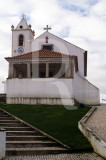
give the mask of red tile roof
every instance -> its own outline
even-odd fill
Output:
[[[8,57],[4,58],[8,61],[15,60],[24,60],[29,59],[27,60],[38,59],[38,58],[41,59],[61,59],[59,60],[64,59],[66,60],[73,59],[75,60],[75,70],[78,71],[78,61],[77,56],[73,55],[64,54],[57,52],[44,49],[37,51],[24,54],[15,56],[13,57]]]
[[[33,59],[37,58],[41,58],[39,59],[46,58],[58,58],[62,59],[60,58],[70,59],[68,58],[72,59],[76,57],[76,56],[73,55],[73,56],[65,54],[64,54],[57,52],[52,51],[44,49],[37,51],[24,54],[15,56],[13,57],[8,57],[4,58],[8,61],[8,60],[12,60],[15,59],[13,60],[18,59],[30,59],[35,58]]]

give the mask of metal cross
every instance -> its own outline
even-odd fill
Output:
[[[23,18],[27,17],[26,16],[23,12],[22,17]]]
[[[48,26],[47,24],[45,29],[44,27],[44,30],[47,30],[47,33],[49,29],[50,30],[52,29],[48,27]]]

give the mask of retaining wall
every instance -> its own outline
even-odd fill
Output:
[[[83,78],[83,77],[78,74],[80,73],[75,73],[73,81],[73,98],[74,98],[80,103],[88,105],[99,105],[100,103],[100,96],[99,89],[91,83],[85,78]]]
[[[106,159],[106,142],[105,142],[99,137],[89,128],[87,127],[86,122],[96,110],[97,108],[98,107],[93,107],[83,118],[79,121],[78,126],[80,130],[89,141],[91,144],[95,152],[101,156]]]

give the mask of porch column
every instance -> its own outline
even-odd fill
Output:
[[[65,78],[69,78],[70,76],[70,63],[68,62],[69,63],[65,63]]]
[[[49,76],[49,63],[46,63],[46,78],[50,77]]]
[[[70,67],[70,77],[73,78],[74,78],[74,65],[72,61],[71,60]]]
[[[14,75],[13,71],[14,72],[13,64],[9,63],[9,74],[8,78],[12,79],[13,77],[13,73]]]
[[[31,70],[30,63],[27,63],[27,78],[31,78]]]

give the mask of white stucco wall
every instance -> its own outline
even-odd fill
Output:
[[[21,79],[15,78],[17,79],[8,79],[7,82],[7,98],[16,97],[25,97],[44,98],[71,98],[73,97],[72,80],[73,79],[61,79],[49,78],[43,79],[45,78],[35,79]]]
[[[73,94],[75,99],[80,103],[91,105],[96,105],[100,104],[100,96],[99,89],[92,84],[86,79],[85,79],[82,77],[77,73],[75,73],[73,81],[73,92],[74,92]]]
[[[0,130],[0,160],[4,159],[5,157],[6,143],[6,134],[5,130],[1,129]]]
[[[46,32],[40,36],[33,41],[32,40],[31,48],[32,52],[35,51],[42,49],[42,45],[46,45],[53,44],[53,51],[59,52],[64,54],[75,55],[78,57],[78,62],[79,70],[83,76],[84,74],[84,57],[83,53],[86,51],[82,49],[66,41],[65,41],[62,39],[48,32]],[[45,39],[47,35],[48,39],[49,37],[48,43],[46,43]]]

